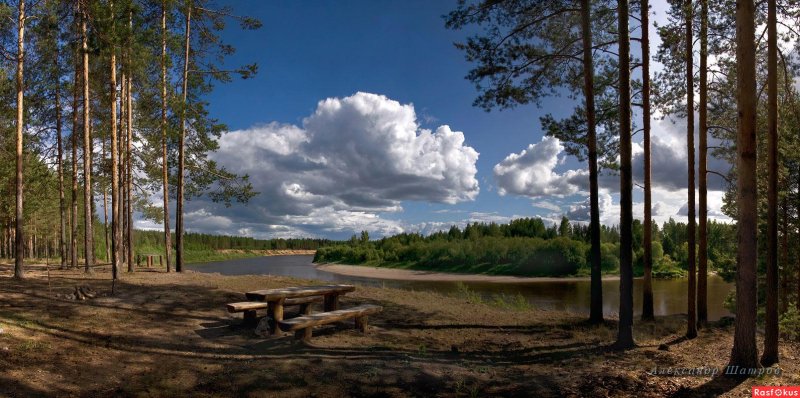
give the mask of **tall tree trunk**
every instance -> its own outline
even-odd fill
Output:
[[[652,268],[653,264],[652,253],[652,205],[651,182],[651,128],[650,83],[649,60],[650,56],[649,41],[649,0],[642,0],[641,7],[641,40],[642,62],[642,85],[644,166],[644,221],[643,232],[644,264],[642,315],[642,320],[654,320],[652,277]]]
[[[89,12],[84,5],[81,10],[81,47],[83,50],[83,191],[84,223],[83,228],[84,234],[83,239],[85,272],[91,272],[91,267],[94,262],[94,233],[92,230],[92,217],[94,214],[92,211],[92,147],[91,120],[89,110],[91,99],[89,96],[89,51],[88,38],[86,32],[86,21],[89,17]]]
[[[24,0],[19,0],[18,11],[18,43],[17,60],[16,81],[17,97],[16,140],[16,177],[15,181],[16,195],[16,211],[15,220],[16,224],[15,228],[16,242],[14,277],[18,279],[24,278],[25,274],[23,261],[24,255],[24,241],[23,230],[24,226],[23,199],[23,146],[24,102],[24,83],[23,79],[24,57],[25,10],[25,4]]]
[[[686,35],[685,49],[687,104],[687,127],[688,193],[688,271],[689,275],[688,282],[688,321],[686,337],[691,338],[697,337],[697,327],[696,322],[697,318],[696,299],[697,292],[696,281],[697,274],[696,265],[696,228],[695,205],[695,157],[694,134],[694,104],[693,53],[693,9],[692,0],[687,0],[685,4],[685,13]]]
[[[111,181],[112,191],[111,195],[112,199],[112,232],[113,236],[112,241],[112,279],[118,279],[120,274],[120,253],[119,251],[121,239],[120,228],[120,216],[119,161],[118,133],[117,116],[117,108],[116,47],[112,45],[110,56],[110,79],[111,83],[110,104],[111,155],[112,175]]]
[[[783,265],[783,271],[780,279],[780,292],[781,298],[780,313],[783,314],[787,312],[789,305],[789,280],[790,276],[789,271],[789,241],[788,192],[782,197],[782,230],[781,255],[781,261]]]
[[[596,122],[594,98],[594,72],[592,48],[591,17],[591,5],[589,0],[581,0],[582,35],[583,53],[584,94],[586,106],[587,128],[587,136],[589,155],[590,183],[590,206],[591,276],[590,323],[598,324],[603,322],[602,285],[600,242],[600,234],[598,188]]]
[[[179,155],[178,176],[177,201],[176,206],[176,272],[182,272],[184,259],[183,254],[183,228],[184,230],[183,217],[184,186],[185,178],[184,174],[185,160],[186,113],[187,104],[188,84],[188,75],[189,65],[192,3],[191,0],[187,0],[186,5],[185,32],[185,49],[182,82],[182,103],[180,121]]]
[[[767,223],[767,268],[765,329],[764,350],[761,360],[762,365],[769,366],[778,362],[778,341],[779,337],[778,318],[778,290],[779,286],[778,265],[778,222],[777,218],[778,206],[778,130],[777,69],[777,37],[776,0],[768,0],[768,80],[767,84],[768,104],[767,120],[768,128],[768,190]]]
[[[118,157],[118,181],[119,185],[118,189],[120,197],[118,202],[119,210],[119,226],[118,224],[120,238],[118,251],[120,268],[126,266],[127,258],[127,247],[126,230],[127,219],[125,212],[126,207],[125,202],[126,197],[125,192],[126,169],[125,165],[127,155],[125,151],[126,128],[127,120],[126,111],[127,71],[124,66],[125,62],[123,59],[121,70],[119,105],[119,114]]]
[[[707,143],[708,125],[707,110],[708,106],[707,61],[708,51],[707,47],[708,39],[708,0],[700,0],[701,4],[700,31],[700,54],[699,89],[700,93],[699,116],[699,168],[698,172],[699,194],[699,236],[697,306],[698,323],[699,327],[705,327],[708,321],[707,298],[708,254],[707,217],[708,213],[707,202],[707,155],[708,147]]]
[[[755,6],[753,0],[737,0],[736,14],[737,106],[738,125],[737,130],[737,169],[738,173],[737,188],[738,225],[737,232],[736,310],[734,340],[729,365],[751,368],[759,367],[756,342],[757,288],[757,235],[758,229],[756,169],[757,152],[756,147],[756,123],[757,107],[755,50]]]
[[[166,21],[167,11],[166,4],[166,0],[162,0],[162,5],[161,26],[162,32],[161,43],[162,47],[161,58],[161,102],[162,166],[163,194],[164,224],[165,259],[167,268],[167,272],[171,272],[171,238],[170,233],[169,194],[167,139],[167,91],[166,38],[167,34]]]
[[[632,170],[630,86],[630,64],[629,19],[628,0],[618,0],[619,64],[620,138],[620,253],[620,302],[618,336],[615,344],[617,348],[622,349],[632,348],[635,344],[633,338],[633,293],[632,210]]]
[[[76,51],[75,71],[73,84],[72,125],[71,137],[72,153],[72,176],[71,199],[71,223],[70,246],[70,254],[71,260],[69,265],[73,268],[77,268],[78,258],[78,246],[77,242],[78,230],[78,143],[79,115],[78,117],[80,77],[81,78],[79,57],[80,51]],[[76,11],[76,17],[78,16]]]
[[[59,269],[65,269],[67,264],[66,241],[66,222],[67,218],[66,209],[64,181],[64,166],[62,112],[60,91],[61,83],[59,81],[61,74],[58,62],[59,57],[58,44],[56,44],[56,51],[55,58],[56,66],[55,97],[56,124],[57,138],[57,169],[59,184],[59,212],[60,218],[58,243],[60,259],[60,265]]]
[[[81,14],[81,28],[83,71],[83,107],[84,123],[83,127],[84,135],[84,157],[83,161],[84,169],[84,207],[85,211],[84,240],[85,272],[91,272],[91,266],[94,262],[93,222],[92,199],[92,183],[91,179],[92,163],[91,125],[90,112],[89,79],[89,59],[87,29],[88,10],[83,6]]]
[[[126,83],[127,87],[126,93],[127,99],[127,121],[126,125],[127,135],[126,141],[127,145],[126,156],[127,173],[126,180],[126,192],[127,238],[126,246],[127,250],[127,265],[128,272],[134,272],[133,250],[134,252],[133,237],[134,230],[133,227],[133,207],[132,202],[133,198],[132,191],[132,181],[133,177],[132,170],[133,159],[132,146],[133,135],[132,130],[132,126],[133,120],[132,116],[133,112],[132,105],[132,73],[130,69],[130,53],[127,58],[129,69],[129,75]],[[129,18],[129,27],[132,21]]]
[[[103,215],[104,219],[103,224],[104,231],[103,235],[104,239],[104,245],[105,261],[110,263],[111,259],[110,250],[109,232],[108,209],[108,192],[107,188],[103,185]],[[106,135],[104,131],[101,141],[101,153],[102,161],[105,162],[106,156]]]

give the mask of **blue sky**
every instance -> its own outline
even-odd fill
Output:
[[[235,13],[260,18],[264,26],[258,31],[241,31],[232,24],[222,37],[238,49],[228,64],[259,63],[259,73],[255,78],[218,86],[208,98],[212,115],[227,124],[231,132],[222,136],[220,152],[211,156],[233,171],[250,174],[259,195],[251,203],[227,209],[200,198],[187,205],[187,229],[191,231],[267,237],[309,236],[343,238],[363,229],[376,236],[405,231],[427,232],[470,221],[505,221],[513,217],[539,216],[549,220],[568,214],[574,219],[582,219],[588,181],[585,165],[561,152],[557,139],[543,139],[538,117],[550,113],[563,118],[576,105],[564,96],[546,99],[540,109],[532,105],[488,113],[471,105],[478,92],[465,77],[471,66],[453,43],[464,40],[470,32],[445,30],[443,16],[456,6],[456,1],[238,1],[230,3]],[[686,196],[674,171],[685,167],[685,155],[681,160],[681,127],[679,122],[656,122],[653,133],[662,137],[653,152],[661,153],[664,181],[655,188],[656,219],[679,218]],[[616,177],[607,176],[601,198],[605,224],[618,221]],[[717,194],[711,193],[712,216]],[[139,227],[151,227],[148,221],[140,221]]]

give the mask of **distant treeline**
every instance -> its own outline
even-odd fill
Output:
[[[315,250],[324,246],[336,243],[327,239],[312,239],[308,238],[298,239],[257,239],[248,237],[194,233],[188,233],[184,234],[185,242],[185,249],[196,251],[226,250]],[[164,232],[160,231],[143,231],[137,230],[134,235],[136,247],[163,247]]]
[[[463,230],[456,226],[427,236],[415,233],[404,233],[370,242],[368,233],[362,232],[360,237],[354,235],[346,245],[334,245],[319,248],[315,257],[315,262],[334,262],[443,271],[508,275],[543,276],[576,276],[589,274],[590,237],[588,225],[572,223],[565,216],[559,224],[547,225],[539,218],[525,218],[512,220],[508,224],[486,223],[469,223]],[[688,251],[686,224],[670,220],[660,228],[654,224],[653,242],[654,276],[664,278],[683,276],[687,267]],[[712,221],[709,225],[709,267],[725,275],[732,274],[735,260],[733,245],[736,227]],[[604,273],[617,273],[619,269],[619,229],[615,226],[601,226],[601,265]],[[643,230],[641,221],[635,220],[633,246],[635,262],[634,273],[640,276],[643,271]]]

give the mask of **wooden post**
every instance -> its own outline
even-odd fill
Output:
[[[324,297],[324,310],[325,312],[336,311],[338,308],[338,300],[339,294],[337,293],[334,293],[330,294],[326,294]]]
[[[284,319],[284,305],[285,297],[274,301],[269,302],[269,311],[272,315],[272,319],[270,322],[271,335],[276,336],[280,335],[279,327],[278,326],[278,322]]]
[[[257,322],[257,311],[255,310],[248,310],[244,311],[244,324],[247,325],[255,325]]]
[[[137,267],[140,265],[141,261],[141,255],[137,254],[136,257],[136,263]]]
[[[163,256],[161,255],[159,255],[159,264],[160,268],[163,267]]]
[[[301,329],[296,331],[295,335],[295,339],[299,340],[304,343],[308,343],[310,340],[312,336],[312,327],[306,327],[308,328]]]
[[[355,318],[355,327],[363,333],[366,333],[368,325],[368,317],[366,316],[360,316]]]

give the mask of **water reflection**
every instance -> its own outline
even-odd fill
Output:
[[[456,292],[459,287],[459,282],[410,281],[378,279],[340,275],[318,270],[312,263],[313,256],[272,256],[188,265],[188,268],[201,272],[216,272],[227,275],[268,274],[343,283],[355,283],[372,286],[382,286],[405,289],[436,291],[446,293]],[[521,294],[537,308],[589,313],[590,281],[563,280],[559,281],[512,283],[470,282],[462,283],[471,289],[485,296],[500,294],[513,295]],[[687,301],[687,284],[685,280],[655,280],[653,284],[654,298],[654,310],[656,315],[666,315],[686,313]],[[708,310],[709,320],[715,320],[731,314],[721,305],[729,292],[733,290],[733,285],[716,276],[708,276]],[[605,280],[603,283],[604,313],[608,315],[617,313],[619,306],[619,280]],[[639,315],[641,307],[642,280],[634,280],[634,296],[636,315]]]

